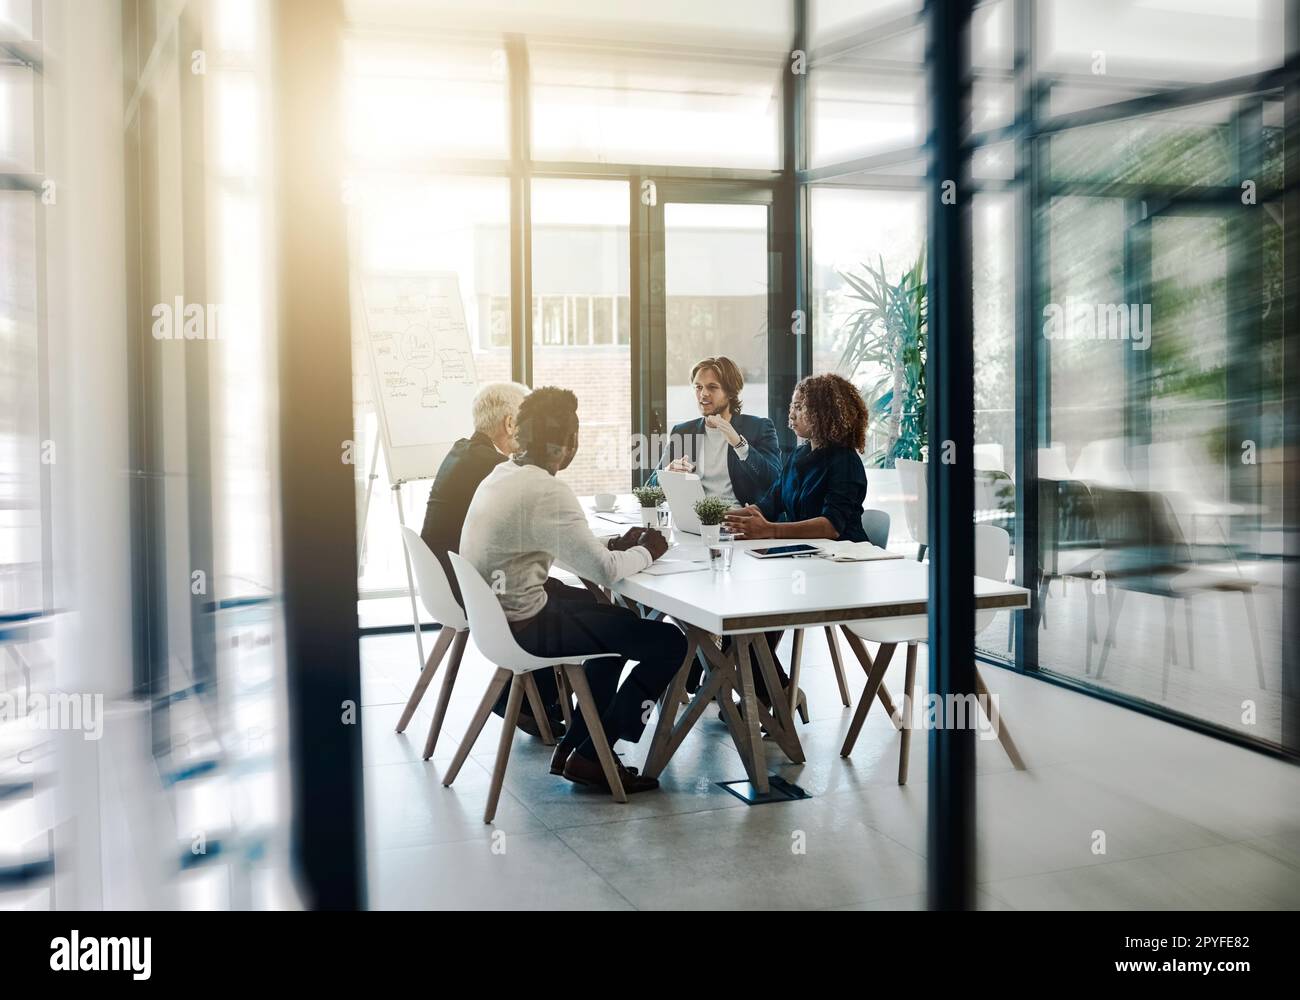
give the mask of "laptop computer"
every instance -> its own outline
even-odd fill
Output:
[[[660,471],[658,475],[658,482],[664,491],[673,519],[674,526],[680,530],[695,534],[701,534],[701,526],[694,509],[695,502],[704,498],[705,494],[699,476],[688,473]]]

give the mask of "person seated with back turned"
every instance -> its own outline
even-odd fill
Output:
[[[675,425],[658,468],[676,472],[693,472],[699,476],[706,496],[716,496],[733,505],[756,503],[768,490],[780,469],[780,446],[771,419],[741,413],[744,379],[738,367],[729,357],[704,358],[693,367],[691,377],[700,417]],[[657,485],[657,470],[647,485]]]
[[[789,426],[803,442],[787,457],[779,478],[758,502],[727,513],[725,521],[738,538],[791,540],[820,539],[867,540],[861,521],[868,484],[861,456],[865,446],[869,412],[858,390],[843,377],[830,373],[806,377],[797,384],[789,406]],[[754,663],[755,686],[760,698],[770,706],[770,699],[760,671]],[[774,658],[781,631],[765,633]],[[778,660],[777,672],[784,688],[790,681]]]
[[[573,491],[555,476],[572,462],[580,443],[576,396],[567,389],[544,387],[534,390],[519,407],[517,435],[522,451],[487,475],[470,505],[460,541],[460,552],[494,588],[519,646],[542,658],[613,651],[618,657],[588,662],[585,671],[611,748],[618,739],[636,743],[645,729],[645,705],[656,703],[684,661],[688,643],[681,631],[666,622],[643,619],[628,608],[597,602],[587,590],[546,584],[552,564],[558,559],[582,578],[606,586],[646,568],[667,550],[667,541],[658,531],[636,528],[604,543],[591,531],[585,513]],[[579,708],[551,760],[551,772],[579,784],[608,788],[588,726]],[[625,792],[634,793],[657,787],[658,782],[618,765]],[[621,686],[617,683],[627,660],[639,661]]]
[[[474,431],[471,437],[457,440],[442,462],[430,490],[421,537],[442,566],[454,596],[462,604],[459,586],[447,555],[457,551],[466,512],[479,485],[495,467],[519,449],[515,434],[518,408],[530,390],[521,384],[510,382],[493,382],[480,387],[471,404]],[[564,729],[563,716],[559,706],[560,695],[552,673],[537,677],[539,692],[554,731],[561,734]],[[521,710],[517,727],[533,736],[540,736],[540,729],[526,704]],[[494,709],[497,715],[504,717],[508,694],[504,692]]]

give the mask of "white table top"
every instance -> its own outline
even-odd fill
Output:
[[[658,576],[642,572],[617,582],[612,591],[714,634],[755,632],[797,626],[824,625],[865,619],[925,615],[928,608],[928,566],[908,559],[840,564],[824,558],[755,559],[743,550],[772,546],[771,540],[737,541],[731,571],[715,573],[705,561],[694,571]],[[974,582],[977,609],[1028,608],[1029,591],[1009,583],[976,577]],[[589,518],[594,532],[602,536],[620,534],[627,528],[593,516]],[[619,504],[619,511],[637,512],[629,497]],[[699,546],[698,536],[683,533],[680,540]],[[591,512],[591,499],[583,497],[584,507]]]

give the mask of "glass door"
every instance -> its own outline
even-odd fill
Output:
[[[763,416],[784,413],[785,401],[769,402],[769,330],[772,317],[772,193],[769,188],[701,183],[659,183],[642,183],[642,203],[653,201],[646,214],[649,237],[648,340],[639,356],[649,369],[643,383],[648,393],[648,432],[664,436],[674,425],[699,416],[691,386],[691,370],[699,359],[724,355],[736,362],[746,380],[741,396],[745,413]],[[657,456],[653,447],[649,456],[651,467]]]

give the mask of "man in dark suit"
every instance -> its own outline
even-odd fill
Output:
[[[780,472],[780,449],[774,425],[770,419],[742,414],[741,392],[745,381],[738,367],[730,358],[720,356],[702,359],[692,369],[692,383],[701,417],[675,425],[658,469],[699,474],[705,495],[719,497],[733,506],[749,505],[764,496]],[[657,470],[648,482],[656,484]]]
[[[452,591],[459,603],[461,599],[459,586],[448,557],[448,552],[458,552],[465,515],[479,485],[495,467],[519,450],[516,432],[519,406],[530,390],[525,386],[506,381],[483,385],[472,402],[474,432],[470,438],[457,440],[441,464],[430,491],[421,537],[443,567]],[[551,671],[540,671],[534,676],[557,737],[564,732],[557,687]],[[526,705],[520,715],[519,728],[533,735],[541,732]],[[507,700],[504,693],[493,711],[504,717]]]

